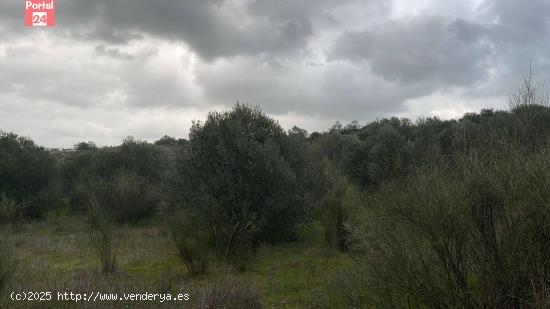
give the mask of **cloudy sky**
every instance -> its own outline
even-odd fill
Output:
[[[297,125],[310,131],[328,129],[336,119],[345,123],[352,120],[367,121],[392,115],[415,119],[420,116],[456,117],[483,107],[506,108],[505,96],[532,62],[537,78],[544,82],[550,81],[550,0],[176,0],[56,0],[56,26],[52,28],[26,28],[23,24],[24,0],[0,0],[0,129],[32,137],[38,143],[48,147],[70,147],[78,141],[91,140],[100,145],[118,144],[123,137],[130,135],[152,141],[165,134],[186,138],[192,119],[204,119],[208,111],[226,109],[238,101],[260,106],[287,128]]]

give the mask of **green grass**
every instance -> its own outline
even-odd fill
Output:
[[[107,275],[100,272],[100,266],[90,243],[89,231],[83,218],[73,216],[65,218],[63,226],[44,221],[25,225],[19,233],[3,231],[13,246],[18,264],[16,273],[9,283],[0,302],[6,308],[44,308],[75,307],[73,302],[13,302],[8,300],[10,291],[52,291],[56,295],[57,291],[70,291],[83,293],[88,291],[113,292],[154,292],[189,293],[192,299],[184,307],[194,308],[202,290],[211,282],[229,276],[255,281],[260,289],[265,308],[309,308],[314,299],[325,292],[330,274],[343,268],[351,262],[346,255],[324,247],[322,240],[322,232],[317,224],[304,228],[298,242],[275,245],[261,245],[244,272],[233,271],[222,262],[216,262],[205,275],[195,277],[191,276],[175,254],[170,238],[164,235],[161,228],[153,222],[146,225],[117,227],[115,231],[117,245],[118,267],[114,274]],[[105,302],[101,303],[78,303],[76,307],[91,308],[145,307],[156,308],[160,304],[145,302]],[[176,307],[181,308],[181,303],[164,303],[161,307],[169,308]]]

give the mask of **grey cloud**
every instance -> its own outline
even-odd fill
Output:
[[[85,0],[69,1],[58,0],[59,13],[58,22],[61,27],[74,27],[74,35],[78,37],[100,39],[106,42],[124,44],[144,33],[164,38],[184,41],[203,57],[210,60],[222,56],[230,56],[238,54],[276,53],[302,48],[304,40],[313,32],[308,21],[292,19],[277,23],[270,23],[260,18],[256,19],[252,16],[246,27],[241,26],[237,17],[232,15],[227,6],[233,4],[220,0],[198,1],[183,1],[173,0],[153,1],[145,0],[89,1]]]
[[[259,61],[244,57],[230,63],[222,61],[202,64],[196,71],[196,80],[204,90],[207,100],[218,105],[230,105],[237,101],[259,105],[266,111],[275,115],[284,115],[289,112],[294,112],[305,117],[337,118],[341,120],[350,120],[354,119],[371,120],[378,116],[391,114],[404,108],[403,103],[406,99],[427,94],[433,89],[426,82],[407,85],[401,85],[372,74],[367,66],[337,62],[321,66],[311,66],[306,63],[294,62],[284,64]]]
[[[132,59],[135,57],[134,56],[128,53],[120,51],[119,49],[112,47],[107,47],[104,45],[98,45],[95,47],[95,51],[100,55],[104,55],[119,59],[128,60]]]
[[[512,41],[523,42],[536,40],[545,38],[550,32],[550,2],[546,0],[531,0],[527,1],[515,0],[488,0],[485,4],[484,9],[489,16],[493,16],[497,18],[497,23],[502,29],[504,37]]]
[[[484,78],[486,67],[485,60],[492,56],[491,46],[482,37],[485,29],[481,26],[459,19],[451,20],[447,18],[434,16],[418,16],[413,18],[402,20],[389,21],[377,26],[361,31],[349,31],[343,34],[336,42],[330,55],[332,60],[339,60],[360,62],[367,61],[374,72],[388,79],[406,83],[428,80],[463,86]]]
[[[256,0],[246,1],[204,0],[164,0],[160,1],[140,0],[56,0],[56,19],[57,27],[51,31],[61,36],[69,35],[76,39],[101,41],[107,44],[126,44],[131,41],[141,39],[146,35],[185,42],[206,60],[212,60],[223,56],[273,54],[286,55],[306,49],[308,40],[315,34],[314,19],[328,19],[332,10],[338,7],[362,2],[357,0],[332,1],[326,0],[286,0],[276,1]],[[9,21],[7,28],[22,32],[24,27],[15,27],[22,23],[22,4],[11,0],[0,4],[0,16],[3,21]]]
[[[43,43],[45,50],[36,49],[34,45],[25,40],[18,40],[9,44],[0,44],[0,52],[4,46],[4,56],[0,53],[0,92],[9,93],[27,100],[48,101],[69,106],[91,109],[111,104],[125,105],[129,107],[166,106],[185,107],[196,106],[202,102],[189,98],[193,95],[189,89],[192,81],[183,79],[179,71],[181,55],[175,52],[167,58],[160,57],[156,49],[149,44],[139,47],[131,46],[115,48],[103,45],[83,44],[65,46],[66,40],[52,40],[49,44],[44,44],[43,38],[34,37],[38,45]],[[0,102],[0,107],[8,102]]]
[[[501,65],[506,66],[508,74],[503,74],[501,78],[508,78],[512,77],[516,78],[527,70],[530,62],[533,62],[534,69],[542,75],[541,78],[547,81],[550,79],[550,54],[546,51],[550,50],[550,42],[548,38],[550,35],[550,2],[546,0],[532,0],[528,1],[508,0],[488,0],[483,8],[483,17],[495,21],[492,26],[490,33],[491,39],[498,50]]]

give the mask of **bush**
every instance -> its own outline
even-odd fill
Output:
[[[509,107],[513,114],[517,116],[518,122],[519,136],[522,146],[532,151],[536,146],[545,141],[550,130],[550,118],[549,97],[544,88],[544,84],[538,83],[535,79],[531,66],[529,72],[522,77],[520,83],[508,94],[508,101]]]
[[[211,241],[210,228],[206,223],[206,221],[202,214],[195,210],[190,209],[185,212],[181,210],[170,214],[170,216],[166,221],[168,222],[171,238],[175,245],[177,255],[187,268],[190,274],[194,275],[204,273],[207,271],[209,259],[209,246]]]
[[[154,211],[160,199],[160,193],[157,187],[147,183],[146,179],[134,173],[123,172],[115,176],[110,185],[110,194],[107,198],[107,202],[113,213],[116,221],[120,223],[127,222],[135,222],[151,215]]]
[[[64,230],[70,210],[70,202],[69,198],[65,197],[58,200],[54,207],[47,213],[46,218],[55,228],[58,233]]]
[[[18,230],[21,224],[23,212],[22,207],[15,200],[10,198],[6,196],[0,196],[0,224],[10,224],[13,229]]]
[[[527,155],[518,151],[516,146],[503,142],[500,146],[484,153],[472,153],[461,156],[456,167],[439,166],[420,171],[406,180],[386,184],[370,197],[361,225],[350,229],[351,239],[365,263],[366,276],[367,305],[380,308],[409,306],[416,307],[475,308],[483,307],[496,308],[548,307],[550,291],[550,233],[550,194],[547,188],[550,178],[549,150],[537,154]]]
[[[89,203],[88,212],[89,218],[89,222],[92,228],[92,243],[99,259],[103,273],[112,273],[115,271],[117,263],[113,233],[113,221],[111,216],[107,210],[95,199],[92,198]]]
[[[219,308],[230,309],[240,309],[244,308],[251,309],[255,309],[262,308],[261,297],[259,293],[257,285],[253,282],[248,280],[239,280],[231,277],[216,281],[207,288],[202,298],[200,308],[207,309],[215,309]]]
[[[96,199],[109,213],[114,221],[118,223],[134,223],[151,215],[155,210],[160,202],[160,191],[157,185],[153,184],[149,184],[145,178],[130,172],[122,171],[109,179],[98,177],[94,175],[84,175],[79,178],[74,189],[79,201],[92,199]]]
[[[359,197],[352,186],[343,175],[341,175],[327,162],[326,167],[327,175],[330,180],[330,187],[321,201],[321,221],[323,225],[325,242],[330,245],[343,251],[348,249],[346,224],[353,218],[354,214],[360,206]]]
[[[160,198],[160,192],[168,173],[171,158],[167,149],[127,137],[119,147],[102,148],[92,151],[79,151],[68,156],[61,165],[60,172],[64,191],[71,199],[71,205],[78,207],[86,207],[92,191],[101,204],[109,210],[116,221],[120,223],[135,222],[150,216],[158,205]]]

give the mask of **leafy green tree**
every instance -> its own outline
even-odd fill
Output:
[[[47,205],[45,199],[46,191],[54,176],[54,158],[43,148],[36,145],[31,139],[18,136],[13,133],[7,133],[0,131],[0,195],[6,195],[22,205],[27,216],[36,217],[42,215]]]
[[[294,227],[305,220],[316,199],[317,179],[316,172],[309,147],[306,143],[304,134],[297,132],[286,134],[276,121],[262,113],[259,108],[238,104],[230,111],[220,113],[214,112],[209,114],[205,122],[194,122],[190,135],[189,147],[178,154],[177,163],[178,178],[173,189],[176,196],[192,207],[200,209],[209,215],[211,226],[221,233],[226,253],[236,251],[241,244],[246,243],[250,245],[262,241],[274,241],[294,238]]]

